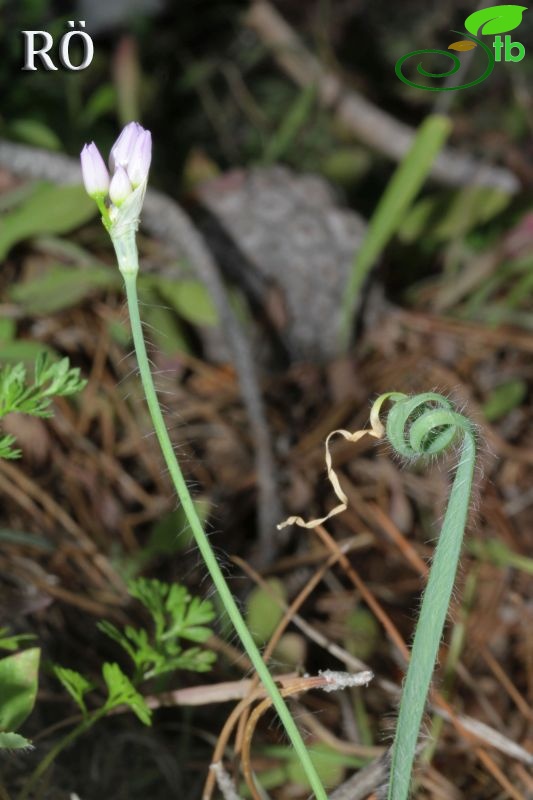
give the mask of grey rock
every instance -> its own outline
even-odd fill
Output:
[[[285,323],[282,338],[292,357],[298,359],[322,360],[331,358],[338,354],[338,346],[341,302],[351,264],[366,231],[365,221],[355,212],[341,208],[330,185],[318,175],[299,175],[284,167],[273,167],[233,171],[204,185],[199,192],[201,202],[216,219],[235,246],[231,265],[223,264],[231,277],[252,294],[256,302],[264,306],[268,290],[280,290],[285,308]],[[243,257],[239,263],[238,253]]]

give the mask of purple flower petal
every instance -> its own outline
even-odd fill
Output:
[[[109,174],[103,159],[96,145],[93,142],[84,146],[80,157],[83,180],[87,193],[92,197],[106,194],[108,190],[110,182]]]
[[[110,151],[109,163],[112,173],[118,166],[127,167],[136,141],[143,129],[137,122],[132,122],[125,126]]]
[[[137,186],[147,179],[152,155],[152,141],[150,131],[142,129],[134,144],[129,161],[127,169],[128,175],[133,186]]]
[[[122,166],[118,166],[111,180],[109,188],[109,195],[110,199],[115,206],[120,206],[124,201],[132,192],[132,186],[126,170]]]

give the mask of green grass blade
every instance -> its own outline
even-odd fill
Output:
[[[451,130],[451,122],[448,117],[441,115],[431,115],[422,124],[409,151],[394,173],[370,221],[368,231],[362,245],[355,258],[345,294],[342,311],[341,346],[344,351],[348,349],[360,292],[367,275],[403,220],[406,212],[422,187],[436,157],[442,148]]]

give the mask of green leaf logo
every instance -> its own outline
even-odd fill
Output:
[[[521,24],[523,12],[528,9],[527,7],[516,5],[498,5],[477,11],[470,15],[465,22],[465,29],[473,35],[493,35],[508,32],[515,29]]]

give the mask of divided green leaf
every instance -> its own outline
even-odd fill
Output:
[[[20,458],[22,452],[20,449],[13,446],[16,440],[15,436],[11,435],[0,435],[0,457],[9,460]]]
[[[56,665],[54,665],[53,670],[55,675],[80,709],[85,716],[87,710],[84,699],[85,695],[94,688],[93,684],[77,671]]]
[[[108,691],[108,697],[104,707],[107,711],[122,705],[127,705],[145,725],[151,725],[151,712],[144,699],[137,691],[131,682],[116,663],[105,663],[102,668],[102,672]]]
[[[34,368],[34,383],[29,385],[26,381],[26,368],[23,363],[7,364],[0,368],[0,418],[11,412],[21,413],[39,417],[52,417],[50,406],[54,396],[66,396],[74,394],[84,388],[86,381],[80,378],[79,368],[71,368],[67,357],[53,363],[47,351],[40,351],[36,358]],[[0,435],[0,458],[12,459],[20,456],[21,451],[14,447],[15,437],[8,434]]]
[[[149,612],[153,620],[154,630],[152,636],[147,630],[127,626],[122,630],[105,620],[99,623],[100,630],[120,645],[132,660],[136,668],[137,679],[146,679],[179,669],[186,669],[200,672],[209,670],[215,659],[215,654],[197,647],[185,649],[179,640],[185,640],[202,643],[212,634],[207,624],[213,620],[215,613],[211,603],[197,598],[192,598],[184,586],[176,584],[167,584],[154,579],[140,578],[131,582],[129,588],[130,594],[141,602]]]
[[[0,368],[0,417],[12,412],[24,413],[40,417],[48,417],[52,415],[49,408],[54,396],[69,396],[84,388],[86,381],[80,378],[80,369],[70,367],[68,357],[52,363],[47,352],[40,352],[36,358],[34,370],[34,384],[26,385],[26,367],[21,363],[12,365],[7,364]]]
[[[173,636],[187,639],[198,642],[204,642],[211,634],[211,630],[204,625],[213,620],[215,616],[214,610],[211,602],[192,597],[184,586],[177,584],[169,584],[153,579],[139,578],[132,582],[128,588],[131,595],[139,600],[148,610],[152,615],[156,629],[156,639],[167,639]]]

